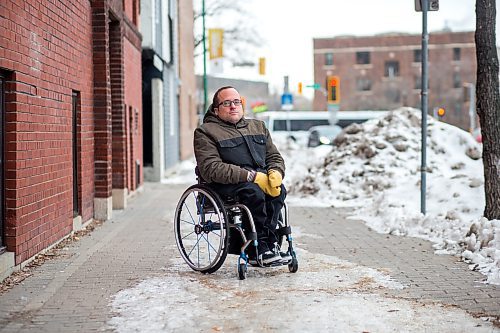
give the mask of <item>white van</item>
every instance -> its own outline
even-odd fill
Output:
[[[266,126],[272,135],[273,139],[281,141],[287,138],[291,138],[300,145],[305,146],[307,145],[308,133],[310,127],[322,125],[330,125],[330,114],[326,111],[268,111],[256,114],[256,118],[265,122]]]

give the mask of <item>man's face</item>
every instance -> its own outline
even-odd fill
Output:
[[[217,116],[221,119],[225,121],[230,123],[235,124],[243,117],[243,106],[241,105],[241,98],[237,90],[233,88],[229,88],[223,90],[219,92],[218,100],[220,105],[214,105],[214,111]],[[240,101],[239,105],[236,105],[232,102],[236,100]],[[226,100],[225,104],[230,102],[229,106],[224,106],[222,103]]]

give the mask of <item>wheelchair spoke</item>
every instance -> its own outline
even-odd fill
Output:
[[[189,215],[190,216],[192,221],[195,221],[195,219],[194,219],[192,214],[190,210],[188,205],[186,204],[183,205],[186,206],[187,211]],[[188,223],[190,222],[186,221],[184,221]],[[191,224],[195,224],[194,222]]]
[[[191,232],[186,235],[180,238],[183,240],[185,239],[194,233],[194,232],[195,231]]]
[[[212,245],[209,239],[208,240],[208,236],[204,235],[201,236],[207,241],[208,246],[212,248],[214,252],[218,252],[217,251]],[[210,251],[208,248],[208,252],[210,253]]]
[[[196,223],[191,221],[188,221],[184,219],[180,219],[180,221],[191,225],[196,225]]]
[[[202,238],[197,235],[197,240],[195,244],[194,244],[192,249],[191,250],[188,254],[189,257],[196,246],[197,247],[199,248],[199,242],[200,240]],[[198,250],[198,255],[199,253],[199,249]]]

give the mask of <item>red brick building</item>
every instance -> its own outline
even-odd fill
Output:
[[[420,108],[421,78],[421,35],[411,35],[402,33],[360,37],[350,36],[343,36],[332,38],[314,38],[314,70],[315,82],[322,84],[325,88],[327,75],[338,76],[340,80],[340,110],[386,110],[404,106]],[[466,129],[469,128],[468,104],[464,100],[464,84],[475,84],[476,62],[474,32],[431,32],[429,39],[428,67],[429,71],[429,112],[438,107],[445,107],[446,115],[443,120]],[[327,110],[327,102],[325,94],[316,90],[313,105],[314,110]]]
[[[100,0],[82,1],[58,0],[50,2],[34,0],[2,0],[0,4],[0,153],[0,206],[0,280],[14,265],[19,265],[60,240],[94,218],[104,220],[111,217],[113,208],[124,208],[129,194],[142,184],[141,98],[141,37],[138,31],[139,19],[139,0]]]

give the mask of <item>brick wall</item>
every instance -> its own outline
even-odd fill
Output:
[[[125,103],[127,111],[127,155],[129,156],[127,160],[128,168],[127,187],[131,190],[135,190],[137,183],[142,184],[143,180],[142,171],[143,167],[142,122],[142,71],[141,56],[140,41],[132,39],[132,41],[125,39],[124,47],[125,71]],[[136,168],[136,161],[139,161],[140,170],[139,179],[137,179]]]
[[[327,75],[336,75],[340,77],[340,110],[392,109],[402,106],[410,106],[420,108],[420,88],[415,82],[421,80],[421,63],[414,60],[414,51],[421,49],[421,36],[404,34],[355,37],[351,36],[314,39],[314,69],[315,81],[325,87]],[[467,82],[475,83],[476,62],[473,32],[438,32],[430,34],[429,45],[429,110],[431,114],[434,107],[444,107],[447,111],[445,121],[463,128],[468,128],[468,113],[463,104],[463,91],[462,84]],[[397,61],[399,65],[399,76],[388,78],[385,73],[385,61]],[[316,91],[313,106],[314,110],[326,110],[326,97],[320,91]],[[370,64],[356,64],[356,54],[360,51],[370,52]],[[371,88],[363,91],[358,86],[360,77],[371,81]],[[325,53],[333,53],[333,65],[325,65]],[[455,47],[460,49],[460,60],[452,60]],[[454,85],[454,74],[460,81],[459,87]]]
[[[0,68],[8,73],[6,88],[6,171],[5,175],[6,213],[5,238],[7,250],[15,252],[16,264],[26,260],[71,232],[72,228],[73,208],[72,115],[72,91],[79,91],[81,98],[78,122],[78,140],[80,144],[78,158],[80,182],[77,187],[83,221],[92,217],[94,151],[93,142],[93,107],[92,58],[92,12],[88,1],[73,2],[69,1],[51,3],[35,0],[18,1],[2,0],[0,6]]]

